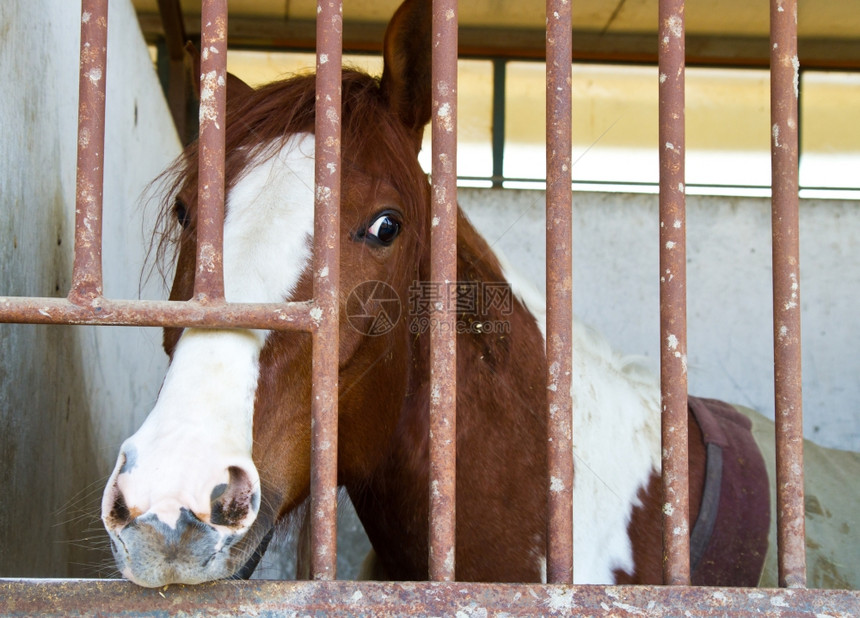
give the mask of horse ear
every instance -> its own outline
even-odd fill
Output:
[[[239,103],[254,92],[254,88],[249,85],[241,79],[233,74],[227,73],[226,85],[227,87],[227,104],[228,106]]]
[[[424,128],[431,118],[431,60],[432,0],[405,0],[397,10],[387,28],[384,41],[384,67],[381,82],[381,90],[388,104],[404,125],[416,135],[416,147],[420,148]]]

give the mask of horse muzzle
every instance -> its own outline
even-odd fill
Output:
[[[257,516],[260,505],[259,477],[252,462],[232,460],[228,464],[196,470],[190,461],[184,466],[172,461],[171,465],[143,465],[137,460],[134,447],[126,443],[104,493],[102,503],[102,519],[109,534],[117,567],[124,577],[142,586],[156,587],[172,583],[194,584],[229,577],[248,561],[257,544],[248,534]],[[163,474],[166,469],[172,470],[172,474]]]

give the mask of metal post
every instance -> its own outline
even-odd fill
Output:
[[[771,106],[773,287],[776,449],[777,481],[777,527],[779,578],[780,586],[805,588],[806,582],[801,368],[801,345],[799,271],[798,176],[798,98],[799,64],[797,53],[797,0],[772,0],[770,7],[771,30]]]
[[[166,92],[167,100],[178,134],[184,146],[188,141],[187,118],[188,96],[188,88],[185,65],[187,35],[185,31],[184,22],[179,0],[158,0],[159,11],[164,29],[164,47],[159,49],[159,54],[165,52],[167,68]]]
[[[572,104],[572,55],[571,3],[565,0],[548,0],[546,5],[547,23],[546,47],[547,61],[546,95],[547,169],[546,217],[547,363],[548,437],[548,467],[549,471],[547,573],[547,582],[573,584],[573,522],[572,503],[573,495],[572,404],[571,391],[572,369],[572,173],[571,166],[572,144],[571,122]]]
[[[314,301],[319,323],[313,333],[311,512],[311,536],[312,542],[311,571],[313,579],[334,579],[336,575],[336,544],[338,412],[338,395],[339,259],[340,255],[339,220],[341,189],[341,101],[342,79],[342,0],[319,0],[317,15],[317,58],[315,135],[316,151],[315,184]]]
[[[690,572],[687,393],[686,278],[685,151],[684,73],[685,69],[685,21],[683,0],[659,0],[659,147],[660,169],[659,205],[660,213],[660,336],[662,423],[663,550],[663,579],[665,584],[690,585]]]
[[[503,187],[504,170],[505,127],[506,111],[506,84],[507,62],[504,58],[494,58],[493,63],[493,94],[492,117],[492,155],[493,159],[492,172],[492,187],[497,188]]]
[[[108,0],[83,0],[81,14],[81,30],[76,197],[75,250],[72,283],[68,299],[74,303],[84,305],[103,294],[102,264],[102,223],[104,156]]]
[[[429,577],[435,581],[453,581],[455,577],[456,412],[456,304],[455,299],[457,272],[457,188],[456,184],[458,7],[457,0],[434,0],[433,5],[432,32],[432,181],[431,280],[445,291],[445,302],[433,312],[438,321],[437,327],[431,330],[430,489]]]
[[[201,47],[199,161],[197,247],[194,297],[201,302],[224,300],[223,265],[223,235],[225,183],[226,88],[227,22],[227,0],[204,0],[202,4],[201,23]]]

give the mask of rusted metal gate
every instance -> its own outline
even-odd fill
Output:
[[[193,299],[187,302],[114,300],[102,297],[101,233],[107,19],[107,0],[83,0],[74,280],[67,298],[0,298],[0,321],[21,323],[225,327],[305,330],[313,335],[312,540],[321,551],[311,551],[313,582],[228,582],[150,591],[119,580],[0,580],[0,614],[125,613],[177,612],[277,614],[282,612],[364,614],[495,614],[700,614],[851,615],[860,608],[860,592],[806,590],[800,382],[800,333],[798,293],[798,134],[796,0],[771,0],[774,335],[780,590],[690,588],[689,534],[671,534],[674,529],[688,530],[684,142],[684,0],[661,0],[659,21],[660,129],[660,274],[661,304],[661,385],[663,401],[663,492],[674,504],[664,515],[664,586],[572,586],[572,477],[571,346],[571,5],[569,0],[547,0],[547,366],[554,367],[548,405],[553,409],[549,445],[550,477],[561,479],[566,491],[548,493],[550,512],[546,585],[473,584],[455,583],[454,545],[455,328],[433,329],[431,359],[434,396],[431,409],[431,481],[439,490],[431,497],[430,583],[360,583],[335,581],[336,462],[316,445],[337,441],[338,218],[340,193],[340,72],[342,20],[341,0],[318,1],[318,55],[326,54],[328,62],[318,62],[317,174],[313,301],[262,305],[225,303],[221,260],[224,202],[224,139],[227,0],[203,0],[202,26],[204,55],[201,69],[200,186],[197,270]],[[457,0],[435,0],[433,22],[433,111],[454,110],[454,117],[433,124],[433,213],[442,222],[432,230],[432,280],[456,280],[456,164],[456,100]]]

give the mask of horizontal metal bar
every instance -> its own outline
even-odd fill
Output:
[[[230,18],[229,39],[231,47],[283,51],[313,51],[316,24],[314,19],[279,19],[237,15]],[[459,57],[493,57],[515,59],[543,59],[545,50],[545,30],[541,28],[485,27],[461,25],[459,31]],[[767,68],[769,64],[769,36],[729,36],[721,34],[687,34],[687,66],[722,66]],[[657,39],[653,32],[605,32],[575,28],[573,32],[573,60],[604,62],[657,63]],[[860,67],[860,48],[852,38],[799,37],[799,57],[804,69],[826,69],[855,70]],[[344,52],[349,53],[380,52],[387,22],[358,22],[349,20],[344,22]],[[148,11],[137,14],[146,40],[151,43],[164,34],[164,27],[157,12]],[[189,37],[199,36],[199,13],[186,11]]]
[[[753,193],[767,198],[771,192],[771,185],[731,183],[724,184],[712,183],[695,183],[691,182],[685,184],[687,195],[710,195],[710,192],[718,196],[726,195],[729,191],[740,191],[744,194]],[[659,186],[659,182],[616,180],[604,180],[574,179],[571,186],[576,190],[581,190],[584,186],[606,187],[610,188],[621,187],[637,192],[650,192],[657,193]],[[814,192],[829,193],[835,197],[831,199],[860,199],[860,188],[845,185],[841,186],[831,186],[799,185],[799,191],[803,200],[805,192]],[[498,179],[505,185],[511,183],[534,185],[533,189],[540,189],[546,182],[545,178],[504,176]],[[458,175],[457,182],[483,182],[489,187],[496,179],[492,176],[478,176]],[[843,197],[836,194],[852,192],[852,197]]]
[[[220,328],[257,328],[277,330],[297,330],[312,331],[317,327],[316,312],[311,302],[299,302],[262,304],[211,302],[204,304],[194,301],[111,300],[99,297],[86,304],[80,305],[61,298],[0,297],[0,323],[66,324],[85,325]]]
[[[109,614],[119,616],[174,615],[178,614],[279,616],[295,612],[304,615],[348,616],[365,615],[474,615],[553,616],[574,614],[628,616],[694,615],[701,616],[769,616],[786,618],[819,615],[842,616],[855,615],[860,603],[860,591],[792,589],[761,589],[641,586],[587,586],[455,583],[451,582],[410,582],[402,583],[323,581],[306,582],[234,581],[188,586],[171,586],[158,589],[146,589],[122,580],[0,580],[0,616],[55,616]]]

